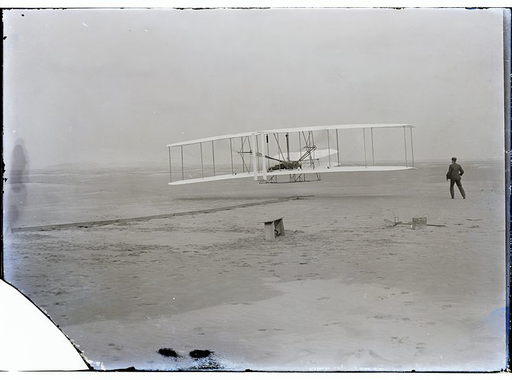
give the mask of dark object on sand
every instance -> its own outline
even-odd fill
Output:
[[[398,225],[404,226],[406,225],[411,226],[412,229],[418,229],[418,224],[422,224],[422,227],[426,226],[439,227],[446,227],[446,225],[444,224],[430,224],[426,223],[426,218],[413,218],[413,222],[401,222],[398,217],[395,216],[394,221],[388,220],[389,219],[384,219],[384,221],[386,225],[386,227],[394,227]]]
[[[412,220],[412,224],[411,228],[414,230],[421,229],[425,229],[427,225],[427,217],[413,217]]]
[[[190,357],[196,360],[197,365],[190,368],[192,370],[216,370],[223,369],[223,366],[212,356],[215,352],[208,350],[194,350],[189,353]]]
[[[176,358],[180,357],[180,355],[174,350],[170,348],[160,348],[158,351],[158,353],[164,356]]]
[[[195,359],[199,359],[209,357],[213,352],[209,350],[196,350],[198,349],[194,350],[189,353],[190,357],[191,357]]]
[[[279,236],[284,236],[285,232],[283,219],[282,217],[277,219],[264,222],[265,234],[265,239],[268,240],[273,240]]]

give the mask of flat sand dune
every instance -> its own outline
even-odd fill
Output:
[[[447,165],[418,164],[415,171],[368,174],[324,175],[321,182],[293,184],[260,185],[250,180],[232,181],[168,188],[164,172],[123,170],[112,173],[31,173],[25,184],[26,204],[10,227],[14,230],[5,237],[5,277],[49,313],[97,369],[126,368],[169,370],[202,368],[232,370],[313,371],[381,370],[394,371],[495,371],[505,367],[505,214],[503,168],[502,163],[462,163],[467,173],[462,180],[469,199],[450,199],[445,175]],[[284,217],[286,234],[271,242],[264,239],[263,221]],[[396,216],[406,223],[419,216],[427,216],[428,223],[446,226],[414,230],[408,225],[387,226],[383,220]],[[196,348],[215,352],[208,361],[190,358],[188,353]],[[166,357],[156,352],[161,348],[173,348],[181,357]],[[60,228],[26,229],[32,226],[52,226],[69,224]],[[72,223],[89,222],[85,227]],[[150,215],[170,215],[155,219]]]

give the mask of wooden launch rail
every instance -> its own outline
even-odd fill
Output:
[[[313,197],[313,195],[309,195],[305,196],[294,196],[247,203],[208,209],[172,213],[148,216],[128,218],[123,218],[97,221],[83,222],[37,226],[13,228],[12,232],[51,231],[56,230],[75,228],[86,228],[102,226],[120,223],[146,221],[154,219],[162,219],[182,216],[212,213],[262,205],[272,204]]]

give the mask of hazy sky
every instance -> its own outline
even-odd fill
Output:
[[[415,125],[415,155],[417,159],[448,159],[455,154],[462,160],[502,157],[503,153],[503,26],[501,10],[450,10],[314,9],[220,10],[13,10],[4,13],[4,153],[7,165],[13,145],[22,138],[32,167],[74,162],[167,161],[167,143],[222,134],[283,127],[361,123],[407,123]]]

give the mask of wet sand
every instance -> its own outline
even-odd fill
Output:
[[[48,312],[97,369],[124,368],[172,370],[202,367],[202,362],[188,358],[188,352],[197,348],[214,351],[215,368],[234,370],[320,371],[353,370],[481,371],[500,370],[505,364],[505,250],[503,170],[498,163],[474,163],[465,165],[464,186],[469,198],[451,200],[444,177],[447,165],[418,165],[418,171],[370,174],[325,175],[319,183],[260,185],[247,180],[168,188],[165,173],[140,171],[139,176],[90,175],[82,184],[64,174],[60,184],[48,174],[26,184],[28,202],[11,234],[5,237],[6,278]],[[408,226],[387,227],[384,221],[397,215],[403,221],[426,215],[429,223],[446,225],[414,231]],[[283,216],[287,234],[271,242],[264,239],[263,221]],[[36,230],[22,230],[27,227],[137,217],[143,219]],[[176,358],[161,356],[157,351],[164,347],[173,349],[184,357]],[[156,219],[147,216],[180,213]]]

